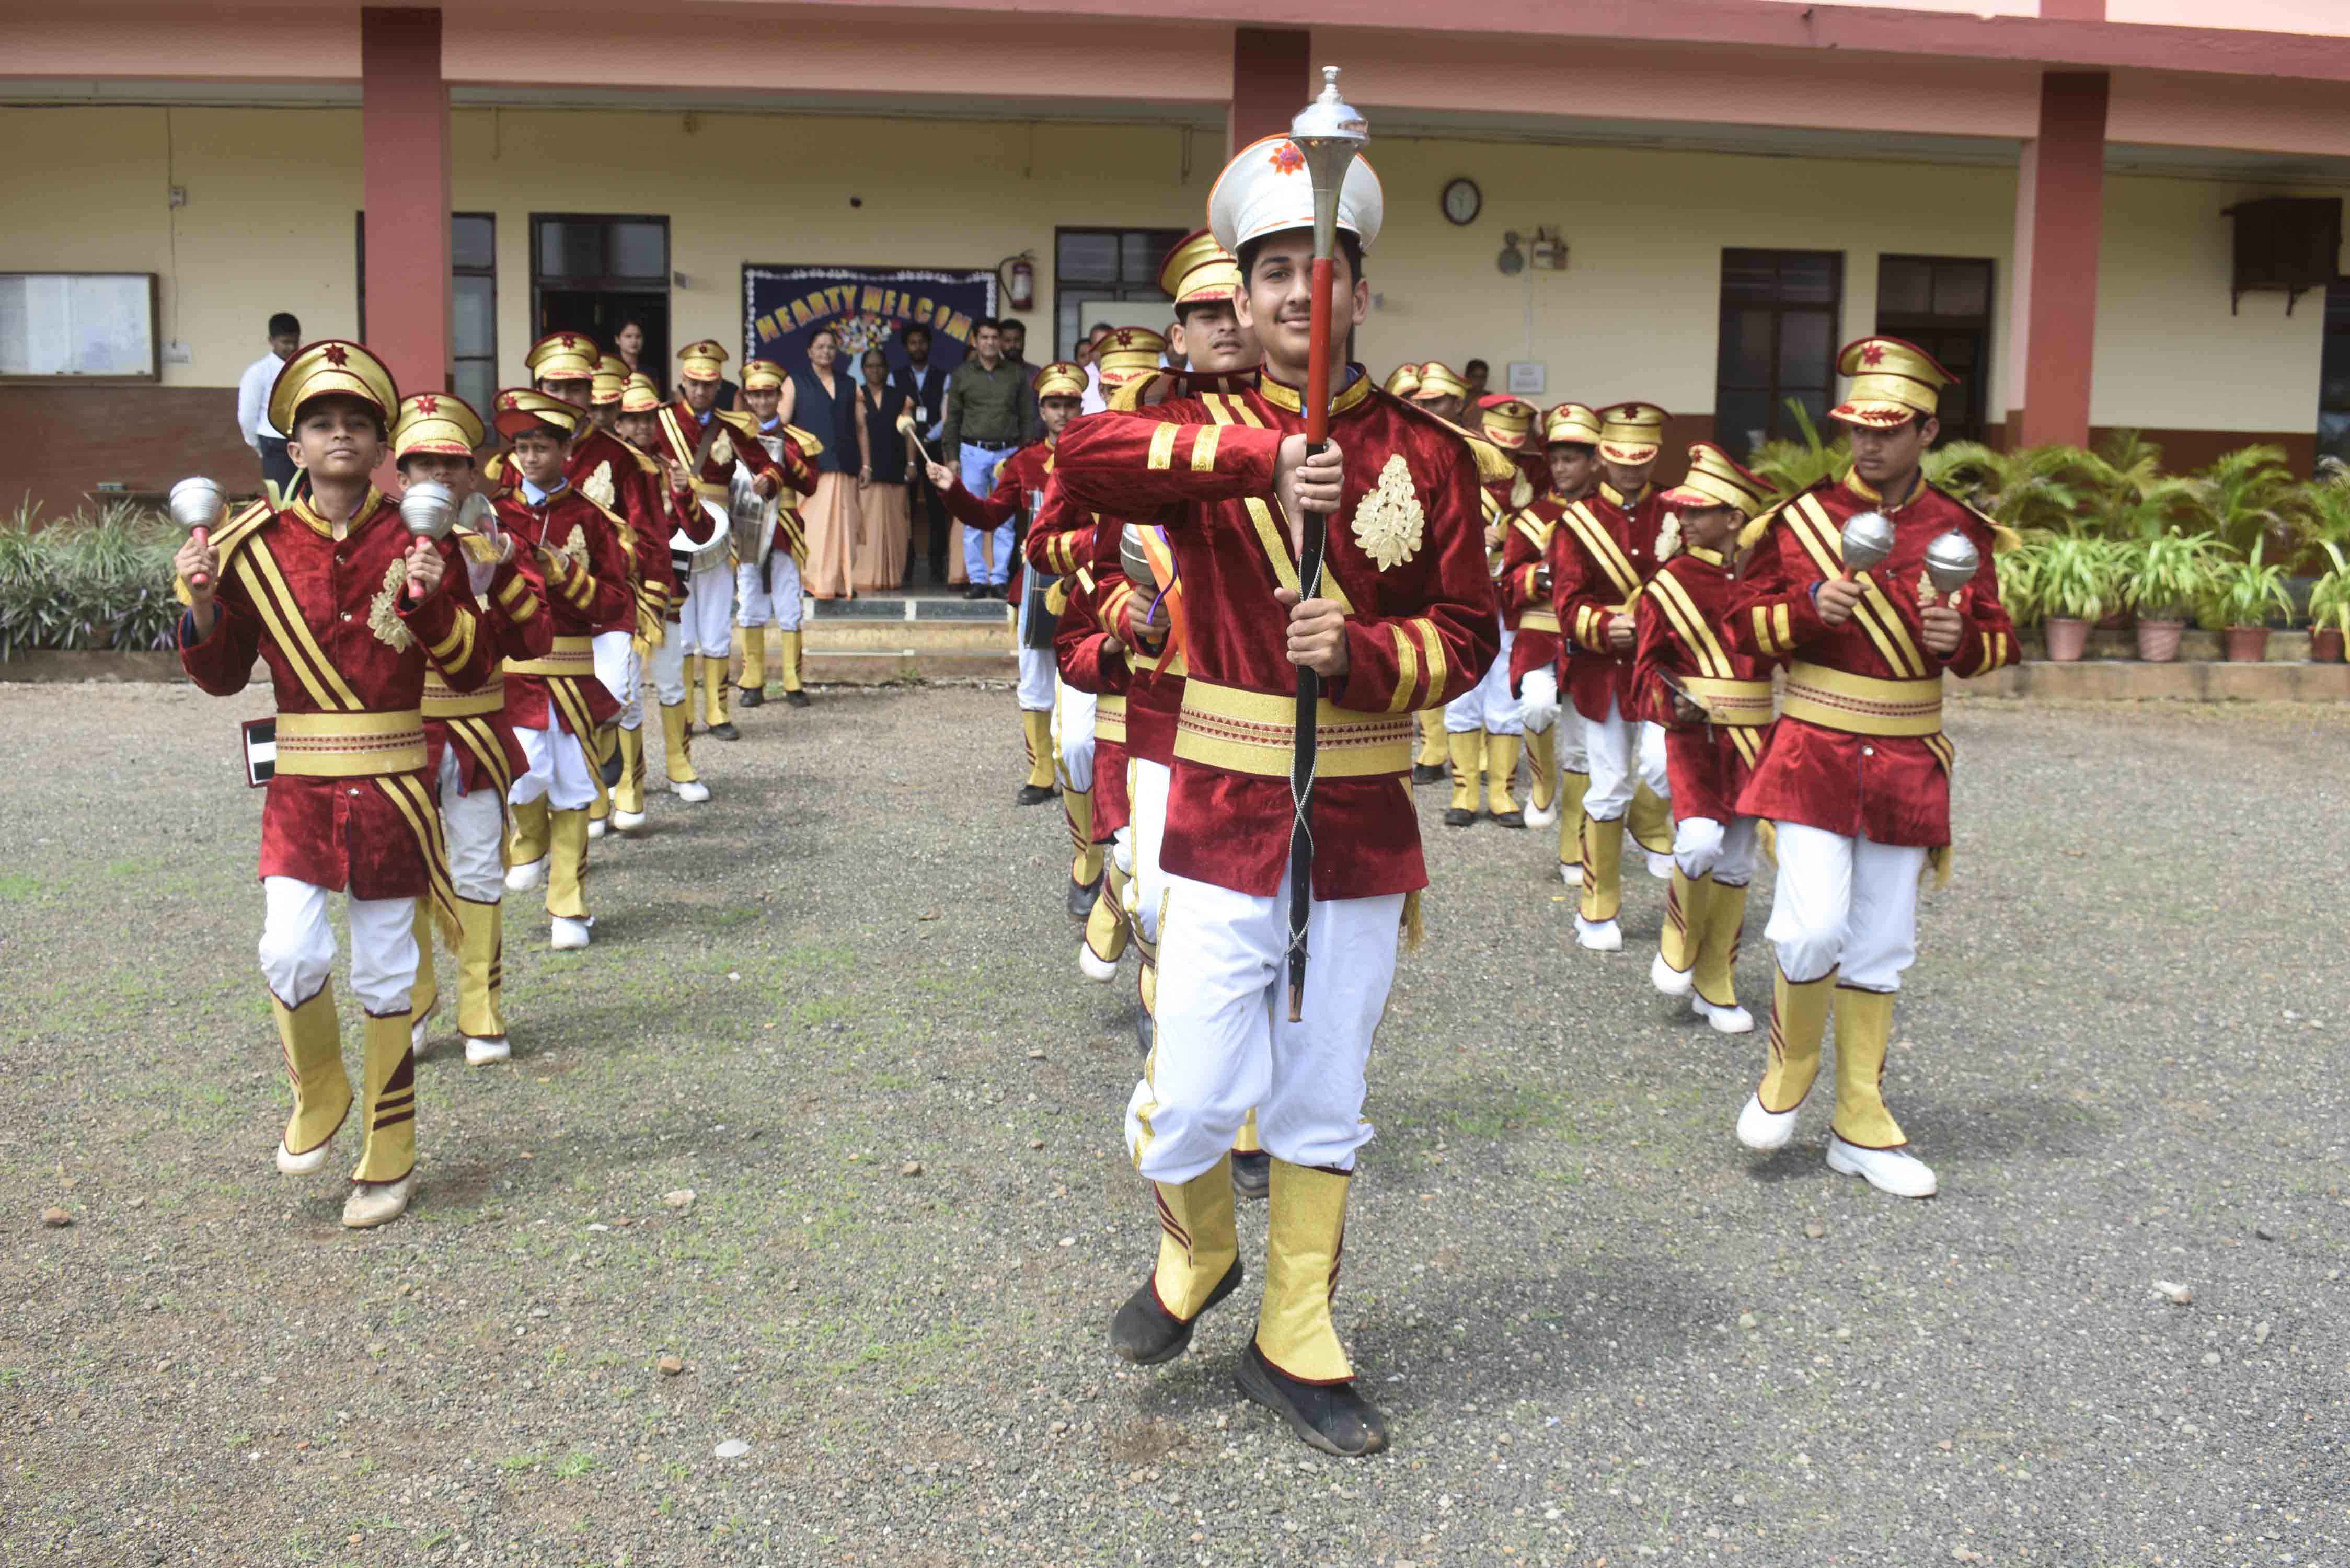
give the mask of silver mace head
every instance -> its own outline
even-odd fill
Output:
[[[1154,593],[1159,587],[1152,565],[1145,548],[1140,525],[1129,524],[1123,526],[1120,542],[1120,559],[1124,576],[1139,589]]]
[[[1926,572],[1934,587],[1944,596],[1957,594],[1971,582],[1981,566],[1981,554],[1975,544],[1961,532],[1954,529],[1939,536],[1929,545],[1925,558]]]
[[[1895,542],[1895,529],[1889,519],[1880,513],[1870,511],[1856,514],[1847,521],[1841,531],[1841,554],[1845,568],[1855,573],[1865,572],[1882,563],[1891,554]]]
[[[408,487],[400,504],[400,515],[409,532],[415,536],[438,541],[447,536],[456,518],[456,506],[453,495],[447,486],[434,482],[421,482]]]
[[[1318,96],[1294,118],[1289,136],[1305,158],[1314,197],[1315,255],[1333,254],[1338,199],[1349,167],[1368,140],[1367,122],[1362,114],[1343,99],[1336,85],[1341,67],[1325,67],[1325,85]]]
[[[178,482],[170,491],[167,504],[169,514],[175,524],[184,530],[214,527],[224,512],[226,495],[223,486],[209,478],[191,477]]]

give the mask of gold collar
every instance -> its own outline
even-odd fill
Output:
[[[1267,369],[1260,373],[1256,389],[1266,402],[1284,411],[1295,414],[1303,413],[1303,396],[1299,390],[1277,380]],[[1368,400],[1373,385],[1360,366],[1350,363],[1347,368],[1350,379],[1347,387],[1335,396],[1331,411],[1335,415],[1349,411]]]
[[[1921,470],[1914,477],[1915,481],[1908,496],[1900,503],[1887,504],[1884,496],[1855,472],[1848,474],[1844,483],[1852,493],[1866,504],[1888,513],[1897,513],[1917,500],[1925,492],[1926,486]]]
[[[359,507],[338,534],[336,522],[325,516],[315,508],[310,492],[305,488],[286,509],[320,536],[329,540],[353,537],[371,521],[383,503],[384,497],[370,484]]]
[[[1596,493],[1608,503],[1627,513],[1636,509],[1653,489],[1653,485],[1644,485],[1638,494],[1627,498],[1616,490],[1608,481],[1603,479],[1597,482]]]
[[[1685,553],[1696,559],[1717,567],[1722,567],[1726,565],[1724,556],[1721,551],[1708,547],[1691,545],[1685,546]]]

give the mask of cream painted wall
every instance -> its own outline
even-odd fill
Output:
[[[1369,272],[1380,303],[1358,338],[1375,372],[1419,357],[1545,362],[1549,400],[1650,398],[1680,413],[1706,413],[1712,402],[1721,251],[1730,245],[1844,251],[1844,336],[1874,327],[1877,256],[1885,252],[1990,256],[1998,267],[1995,369],[2003,388],[2015,175],[2001,169],[1390,138],[1374,149],[1388,196],[1388,223]],[[672,293],[672,340],[741,341],[740,268],[746,262],[987,265],[1025,249],[1040,259],[1035,357],[1049,343],[1054,224],[1195,226],[1222,151],[1214,135],[1193,134],[1189,169],[1177,129],[708,115],[689,133],[681,115],[469,109],[454,116],[453,205],[499,215],[499,344],[505,378],[518,379],[530,336],[528,214],[549,211],[668,213],[684,289]],[[169,386],[229,386],[258,350],[268,311],[294,308],[314,337],[356,329],[354,213],[361,200],[356,110],[172,109],[0,109],[0,136],[9,147],[72,147],[71,160],[0,160],[0,270],[151,270],[165,275],[163,334],[191,345],[193,363],[165,368]],[[2313,429],[2323,302],[2258,296],[2228,315],[2228,227],[2218,213],[2244,192],[2220,182],[2133,177],[2108,182],[2093,420],[2152,427],[2302,431]],[[1559,226],[1572,247],[1569,270],[1504,278],[1492,269],[1503,230]],[[1482,182],[1485,211],[1465,230],[1441,219],[1438,192],[1464,173]],[[190,192],[175,219],[164,193],[174,180]]]

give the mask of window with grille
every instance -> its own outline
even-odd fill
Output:
[[[1106,313],[1087,313],[1086,305],[1122,302],[1165,302],[1169,297],[1158,286],[1159,266],[1169,249],[1183,237],[1185,231],[1174,229],[1126,229],[1060,228],[1055,231],[1055,358],[1071,358],[1088,321]],[[1162,325],[1138,317],[1135,324]]]
[[[1887,254],[1879,257],[1877,331],[1918,344],[1958,378],[1958,384],[1944,389],[1939,400],[1940,441],[1983,439],[1990,389],[1994,274],[1990,259]]]
[[[452,356],[448,387],[486,419],[497,386],[495,216],[486,213],[455,213],[451,217],[452,293],[450,335]],[[367,336],[367,293],[364,213],[358,215],[358,329],[362,341]]]
[[[1834,366],[1842,284],[1842,253],[1724,248],[1722,265],[1715,419],[1718,442],[1742,462],[1765,441],[1797,438],[1801,431],[1787,404],[1792,398],[1819,424],[1833,403]]]

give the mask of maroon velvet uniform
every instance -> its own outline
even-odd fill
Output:
[[[656,413],[653,457],[672,460],[684,472],[690,488],[672,492],[671,509],[686,536],[699,545],[707,543],[719,524],[696,497],[708,496],[723,511],[729,503],[735,462],[740,460],[754,475],[775,473],[783,489],[806,493],[815,489],[816,477],[813,466],[787,436],[784,448],[791,468],[771,456],[758,439],[754,420],[713,410],[708,418],[720,427],[698,469],[692,460],[705,431],[702,420],[680,397]]]
[[[1169,401],[1148,415],[1108,413],[1074,423],[1063,436],[1056,475],[1081,501],[1165,524],[1186,584],[1188,682],[1177,743],[1163,861],[1167,871],[1258,898],[1275,895],[1285,872],[1293,810],[1284,763],[1290,725],[1280,715],[1295,694],[1295,668],[1287,659],[1287,617],[1273,595],[1297,583],[1295,557],[1272,497],[1280,441],[1305,429],[1298,393],[1268,379],[1248,390]],[[1325,739],[1310,826],[1326,852],[1315,858],[1313,896],[1325,900],[1404,894],[1427,884],[1409,784],[1412,710],[1441,705],[1472,687],[1498,651],[1498,609],[1484,559],[1477,470],[1456,432],[1375,388],[1356,366],[1348,385],[1336,400],[1329,431],[1346,457],[1341,504],[1329,524],[1324,594],[1347,604],[1348,670],[1324,689],[1332,709],[1397,719],[1334,732],[1332,713],[1322,718]],[[1367,772],[1347,773],[1348,747],[1359,748]]]
[[[1553,604],[1559,628],[1569,647],[1561,680],[1562,693],[1587,721],[1605,722],[1612,698],[1628,722],[1647,718],[1630,680],[1630,656],[1609,653],[1606,622],[1627,604],[1630,591],[1655,571],[1655,543],[1667,510],[1653,485],[1631,504],[1603,481],[1590,496],[1561,510],[1549,541]],[[1628,566],[1632,583],[1621,581],[1625,566]]]
[[[516,537],[516,563],[547,607],[552,639],[574,639],[572,653],[581,663],[578,676],[506,671],[505,718],[515,728],[546,729],[560,723],[586,743],[593,743],[593,729],[613,719],[620,705],[595,674],[586,642],[629,597],[626,563],[619,539],[620,522],[567,483],[535,506],[518,487],[495,502],[500,527]],[[562,552],[563,565],[550,566],[549,552]],[[552,652],[561,658],[565,648],[557,641]]]
[[[424,726],[428,753],[428,776],[438,783],[443,750],[455,743],[463,794],[490,787],[503,799],[526,764],[503,706],[504,674],[502,665],[481,688],[467,696],[485,701],[494,694],[500,701],[487,711],[447,718],[432,711],[434,687],[446,684],[429,675]],[[551,644],[553,621],[536,587],[518,565],[524,547],[517,543],[513,559],[500,565],[476,610],[483,633],[491,638],[499,659],[523,660],[546,657]],[[462,554],[447,568],[452,572],[463,571]]]
[[[1498,585],[1507,623],[1517,632],[1511,648],[1510,689],[1517,696],[1524,675],[1536,669],[1557,670],[1565,651],[1556,614],[1546,588],[1538,580],[1538,574],[1546,563],[1551,535],[1566,504],[1553,495],[1542,495],[1510,519],[1503,550],[1503,571]]]
[[[1002,462],[997,470],[994,486],[988,497],[977,497],[962,483],[959,474],[953,486],[941,496],[949,513],[967,528],[990,533],[1027,511],[1034,515],[1042,514],[1055,463],[1055,448],[1049,440],[1024,446]],[[1016,604],[1022,592],[1024,558],[1017,551],[1007,575],[1006,598]],[[1084,515],[1085,508],[1073,508],[1070,516]]]
[[[1727,627],[1739,650],[1771,660],[1789,660],[1791,681],[1804,664],[1880,680],[1939,680],[1944,669],[1965,678],[1989,672],[2019,659],[2012,623],[1999,601],[1992,527],[1979,513],[1922,483],[1908,502],[1890,507],[1856,476],[1842,483],[1823,483],[1772,514],[1738,587]],[[1791,715],[1780,719],[1770,747],[1737,804],[1742,813],[1890,846],[1939,847],[1950,844],[1948,772],[1953,754],[1946,737],[1857,734]],[[1958,603],[1966,623],[1958,649],[1947,661],[1926,650],[1920,627],[1925,554],[1933,540],[1955,528],[1976,544],[1981,565]],[[1867,509],[1880,511],[1895,524],[1895,545],[1888,560],[1867,574],[1871,587],[1850,619],[1833,629],[1819,620],[1813,590],[1841,565],[1837,538],[1846,521]]]
[[[1079,561],[1068,581],[1069,598],[1054,632],[1055,660],[1064,682],[1115,706],[1129,701],[1130,671],[1122,641],[1102,628],[1101,600],[1108,584],[1096,574],[1105,567],[1099,553],[1101,536],[1109,538],[1108,570],[1117,572],[1118,524],[1103,519],[1097,527],[1081,535],[1090,557]],[[1123,717],[1106,724],[1103,711],[1097,707],[1095,732],[1092,836],[1095,843],[1107,843],[1131,818],[1126,775],[1128,752]],[[1122,574],[1107,580],[1122,585]]]
[[[216,535],[220,564],[213,626],[202,640],[193,639],[192,618],[182,617],[178,638],[183,669],[197,687],[213,695],[234,695],[247,686],[256,657],[266,664],[281,721],[294,716],[391,714],[420,709],[429,664],[454,691],[475,691],[495,670],[494,638],[480,625],[460,564],[448,557],[442,588],[417,604],[406,597],[404,557],[412,541],[394,507],[370,488],[339,541],[304,493],[279,512],[257,504]],[[285,877],[369,900],[427,896],[436,871],[438,820],[432,821],[429,774],[421,768],[334,778],[277,771],[266,784],[258,876]]]
[[[1665,744],[1674,819],[1706,818],[1727,825],[1738,815],[1738,797],[1770,737],[1771,662],[1732,647],[1726,628],[1735,585],[1721,554],[1692,548],[1672,557],[1652,576],[1637,611],[1638,631],[1631,680],[1648,713],[1666,727]],[[1760,727],[1679,719],[1668,678],[1752,681],[1759,683]]]

